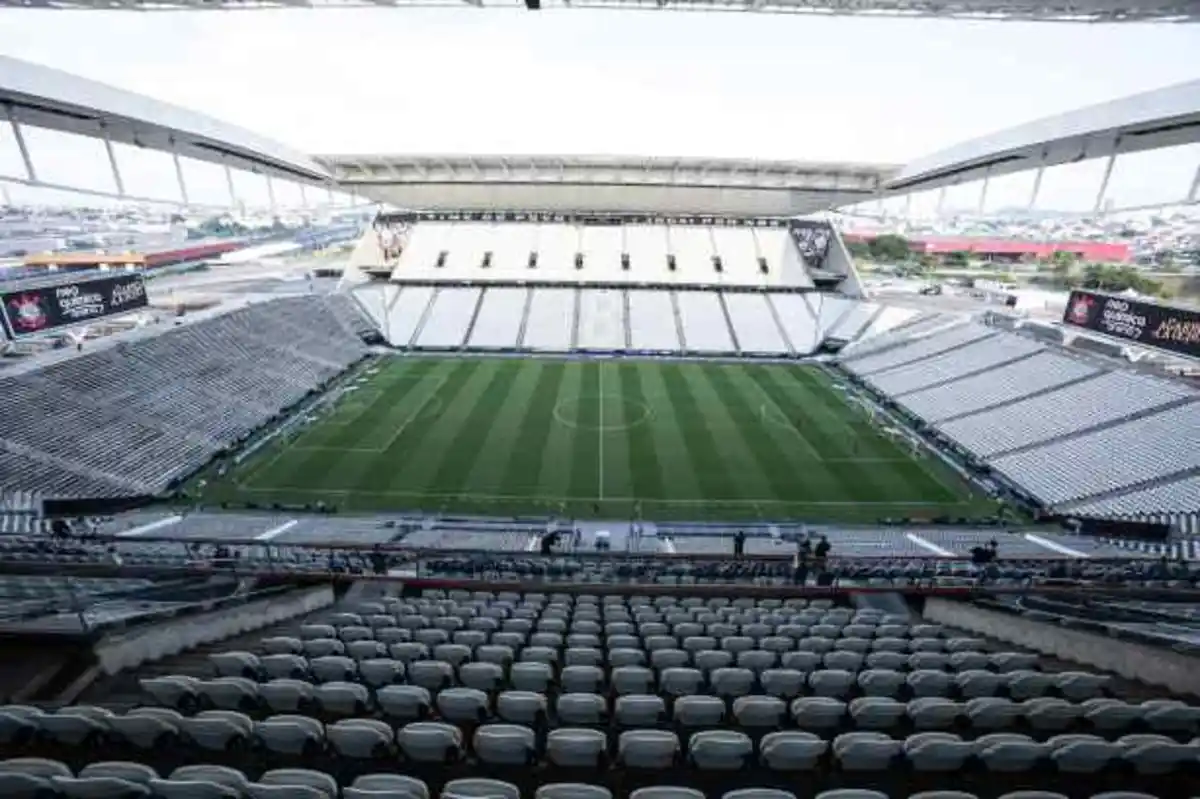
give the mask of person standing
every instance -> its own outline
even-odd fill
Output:
[[[826,570],[827,558],[832,546],[825,535],[821,535],[814,549],[815,563],[817,570],[822,572]]]
[[[737,559],[743,557],[744,553],[746,537],[744,531],[739,530],[734,537],[734,555]]]
[[[805,535],[797,541],[797,549],[793,559],[793,584],[799,586],[804,586],[807,582],[809,559],[811,552],[811,544]]]

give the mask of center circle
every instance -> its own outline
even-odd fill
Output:
[[[646,402],[617,395],[609,395],[598,397],[577,397],[560,400],[555,406],[552,413],[556,421],[570,429],[599,432],[628,430],[645,423],[653,416],[653,411]],[[622,404],[624,421],[619,422],[594,417],[584,420],[577,420],[569,417],[579,415],[568,412],[577,408],[583,401],[597,400],[602,401],[616,399]]]

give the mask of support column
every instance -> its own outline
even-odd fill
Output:
[[[177,181],[182,201],[185,206],[190,205],[190,202],[179,155],[176,151],[172,150],[172,154]]]
[[[227,186],[231,207],[237,208],[238,203],[237,197],[234,189],[234,185],[232,177],[232,171],[228,163],[224,164]]]
[[[905,195],[905,199],[904,212],[906,220],[911,220],[912,216],[912,200],[913,194],[911,191]]]
[[[27,180],[31,183],[37,183],[37,178],[35,169],[20,125],[13,114],[11,106],[5,104],[5,110],[11,129],[25,168]]]
[[[1187,198],[1187,203],[1193,203],[1200,199],[1200,164],[1198,164]]]
[[[266,186],[269,200],[269,204],[272,212],[274,212],[276,208],[276,204],[272,178],[270,175],[265,175]]]
[[[308,209],[308,201],[306,188],[306,184],[302,183],[299,183],[300,194],[301,198],[301,204],[303,208]]]
[[[124,197],[126,193],[123,181],[115,155],[115,151],[111,140],[108,134],[107,128],[103,128],[103,138],[113,177],[115,186],[118,196]]]
[[[939,188],[938,198],[936,208],[936,214],[939,218],[941,215],[948,186],[944,185]]]
[[[978,206],[978,214],[982,216],[985,211],[987,196],[990,183],[990,170],[986,171],[982,183]]]
[[[1043,177],[1045,170],[1045,166],[1041,165],[1037,169],[1029,201],[1028,208],[1032,210],[1035,206],[1039,195]]]
[[[1096,199],[1094,210],[1095,213],[1100,213],[1102,209],[1107,189],[1115,163],[1117,153],[1110,155],[1106,164],[1102,179]]]
[[[333,205],[333,192],[331,186],[327,186],[327,205],[331,208]]]

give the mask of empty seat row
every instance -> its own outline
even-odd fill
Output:
[[[510,651],[481,653],[479,660],[470,660],[470,653],[452,644],[435,649],[438,659],[410,659],[394,645],[391,659],[374,653],[362,660],[335,655],[307,659],[297,655],[275,655],[251,659],[235,653],[215,657],[218,678],[206,681],[176,674],[142,681],[145,689],[153,693],[158,688],[195,695],[235,691],[252,697],[260,693],[254,682],[286,679],[318,683],[360,681],[370,687],[406,683],[436,690],[460,685],[492,692],[507,687],[545,692],[551,690],[627,693],[695,693],[706,687],[721,695],[735,696],[756,693],[784,696],[808,694],[831,696],[959,696],[967,698],[1000,695],[1018,699],[1055,695],[1078,701],[1101,697],[1108,691],[1109,677],[1076,671],[1055,673],[1025,670],[997,673],[976,667],[954,672],[920,667],[922,663],[846,653],[783,653],[752,649],[735,656],[725,651],[700,651],[690,656],[682,650],[657,650],[647,658],[641,650],[610,651],[610,668],[605,668],[598,650],[567,650],[566,664],[560,667],[553,652],[530,647],[522,651],[522,659],[515,663]]]
[[[580,646],[563,649],[537,644],[516,647],[505,644],[442,643],[433,646],[419,642],[386,643],[360,640],[348,645],[332,639],[314,639],[294,648],[277,638],[265,639],[264,649],[273,653],[261,657],[252,653],[233,651],[209,656],[216,675],[261,679],[279,676],[298,677],[309,674],[318,679],[350,679],[367,661],[390,660],[407,665],[433,660],[457,668],[469,663],[494,664],[508,669],[515,663],[547,663],[555,668],[584,667],[615,669],[648,666],[661,671],[666,668],[693,667],[705,672],[736,666],[758,672],[780,667],[808,673],[823,668],[857,672],[865,670],[912,671],[986,672],[1001,685],[1024,683],[1042,685],[1041,692],[1054,687],[1075,690],[1083,698],[1106,688],[1108,678],[1074,670],[1054,675],[1037,672],[1037,657],[1027,653],[963,651],[949,655],[933,652],[905,653],[882,651],[864,653],[847,650],[819,651],[786,649],[787,639],[765,639],[758,648],[712,649],[710,639],[686,638],[683,648],[669,647],[646,650],[633,647],[604,650],[594,647]]]
[[[849,771],[886,771],[901,764],[919,771],[953,772],[973,764],[998,773],[1028,772],[1048,762],[1064,773],[1094,773],[1110,766],[1125,764],[1144,774],[1161,774],[1196,765],[1200,757],[1200,739],[1184,743],[1159,734],[1129,734],[1110,742],[1091,734],[1062,734],[1043,740],[1012,732],[992,733],[968,740],[944,731],[923,731],[900,739],[878,731],[860,730],[823,738],[810,731],[774,730],[756,738],[738,729],[709,729],[686,733],[662,729],[623,730],[615,739],[596,729],[565,727],[549,731],[544,737],[528,726],[508,723],[482,724],[469,737],[459,726],[437,721],[412,722],[397,728],[375,719],[348,719],[326,725],[305,716],[281,715],[254,722],[241,715],[212,710],[191,719],[131,710],[126,716],[121,741],[143,750],[164,745],[164,728],[177,730],[175,739],[216,754],[257,742],[269,752],[308,758],[327,750],[349,760],[373,761],[402,759],[415,763],[455,763],[471,756],[488,765],[524,767],[543,762],[566,768],[597,768],[611,761],[628,768],[667,769],[682,763],[701,770],[741,770],[756,762],[773,771],[811,771],[825,764]],[[53,731],[55,742],[70,746],[95,745],[94,726],[79,721],[68,727],[66,717]]]
[[[390,773],[363,774],[342,788],[329,774],[307,769],[272,769],[253,781],[237,769],[208,764],[184,766],[174,770],[163,780],[154,769],[137,763],[105,762],[90,764],[74,775],[69,767],[57,761],[35,758],[20,758],[0,761],[0,794],[15,799],[38,796],[61,796],[73,799],[125,799],[147,797],[166,799],[196,799],[203,796],[224,799],[338,799],[424,799],[432,795],[426,782],[412,776]],[[521,790],[514,784],[491,778],[462,778],[449,781],[442,787],[441,799],[521,799]],[[613,799],[613,793],[603,786],[581,783],[550,783],[537,786],[533,799]],[[662,785],[632,790],[627,799],[707,799],[704,792],[691,788]],[[745,788],[724,793],[722,799],[797,799],[796,793],[776,788]],[[888,799],[887,795],[873,790],[842,789],[820,792],[814,799]],[[932,791],[910,795],[908,799],[975,799],[973,794],[951,791]],[[1006,793],[999,799],[1067,799],[1061,794],[1043,792]],[[1124,792],[1097,794],[1091,799],[1155,799],[1152,795]]]
[[[743,726],[795,725],[804,729],[832,729],[848,725],[860,728],[884,728],[907,722],[919,728],[952,728],[963,725],[978,730],[1003,729],[1025,724],[1036,730],[1063,730],[1083,725],[1092,730],[1114,733],[1138,729],[1184,734],[1200,732],[1200,709],[1176,700],[1148,700],[1138,705],[1107,697],[1075,703],[1059,698],[1040,697],[1017,701],[1006,698],[980,697],[961,702],[939,697],[922,697],[903,702],[887,696],[862,696],[847,702],[838,697],[818,696],[731,695],[627,693],[611,700],[595,692],[570,692],[552,697],[541,691],[518,689],[492,694],[479,689],[456,687],[437,692],[415,685],[388,685],[371,692],[362,684],[333,682],[320,685],[281,679],[260,685],[234,683],[239,678],[228,678],[221,691],[208,692],[209,706],[220,710],[294,712],[318,711],[326,715],[344,716],[377,712],[388,718],[412,720],[436,716],[453,721],[473,723],[495,717],[529,724],[550,718],[562,724],[607,724],[611,720],[620,725],[657,724],[672,719],[677,723],[701,725],[723,723],[728,712]],[[183,683],[154,684],[152,698],[164,708],[188,710],[201,706]],[[34,714],[19,708],[0,708],[0,719],[12,716],[27,720]]]

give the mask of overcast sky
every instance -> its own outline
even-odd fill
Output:
[[[1200,77],[1200,25],[1073,25],[811,17],[726,13],[463,10],[374,10],[201,13],[119,13],[8,11],[0,12],[0,51],[207,113],[310,152],[601,153],[901,162],[1002,127],[1132,93]],[[1153,167],[1154,181],[1192,179],[1177,156]],[[11,149],[0,157],[0,174],[12,174]],[[62,143],[43,136],[38,143],[51,152]]]

